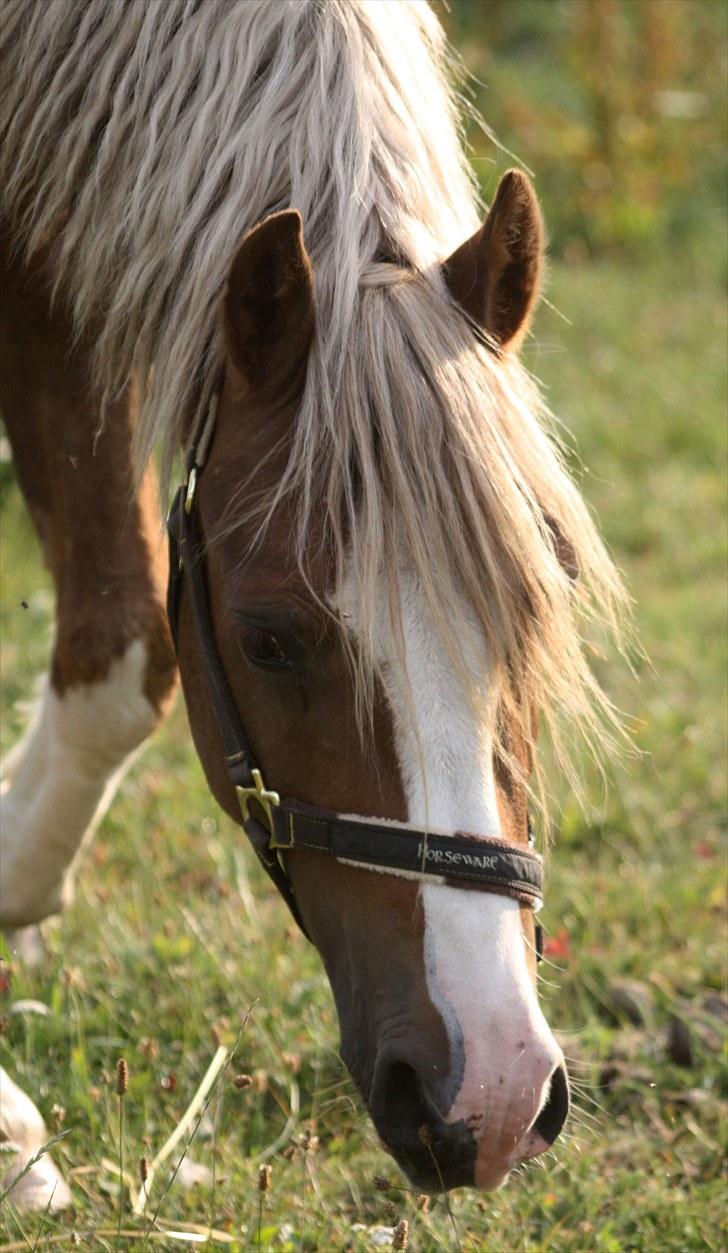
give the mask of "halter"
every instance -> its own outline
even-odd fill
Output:
[[[294,849],[322,853],[350,863],[390,873],[404,872],[410,878],[506,895],[536,910],[541,906],[543,886],[543,860],[534,850],[529,821],[529,849],[492,836],[440,836],[395,823],[380,824],[345,817],[286,798],[268,788],[242,725],[215,641],[209,606],[203,540],[195,500],[197,483],[203,470],[214,431],[219,393],[215,393],[193,436],[187,460],[187,480],[177,490],[168,518],[170,568],[167,601],[168,614],[176,649],[178,642],[179,608],[183,586],[188,594],[195,640],[205,672],[210,703],[223,745],[226,768],[240,807],[240,821],[260,861],[306,935],[285,864],[285,853]],[[540,927],[536,927],[537,949],[540,956]]]

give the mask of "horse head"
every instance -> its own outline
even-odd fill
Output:
[[[302,394],[316,383],[317,341],[325,331],[300,216],[292,209],[271,215],[246,235],[231,263],[221,318],[226,367],[194,502],[203,536],[209,621],[229,694],[268,786],[316,814],[323,811],[396,835],[404,826],[425,833],[422,868],[370,866],[290,841],[278,854],[299,918],[323,959],[337,1005],[344,1057],[382,1140],[417,1187],[433,1191],[469,1184],[497,1188],[514,1166],[545,1151],[562,1129],[569,1108],[564,1058],[538,1006],[533,912],[510,884],[502,892],[448,876],[448,838],[476,836],[473,850],[528,850],[527,780],[532,763],[533,692],[508,688],[518,662],[492,625],[507,596],[537,619],[536,592],[518,583],[518,555],[508,558],[508,521],[496,520],[497,535],[482,540],[491,563],[473,571],[466,505],[442,520],[449,496],[467,498],[467,457],[459,461],[442,401],[484,371],[492,405],[506,403],[514,358],[537,296],[542,254],[541,220],[535,197],[525,176],[513,171],[504,178],[483,227],[430,274],[415,274],[391,260],[374,262],[362,279],[362,301],[377,300],[382,356],[372,342],[369,375],[338,429],[335,403],[325,437],[315,447],[299,420]],[[230,816],[240,817],[188,593],[179,604],[178,656],[194,739],[213,793]],[[530,500],[524,526],[543,562],[533,577],[569,595],[557,535]],[[427,548],[433,568],[449,562],[446,606],[429,583]],[[485,501],[476,528],[498,518],[498,500]],[[408,387],[397,387],[397,359],[408,372]],[[437,837],[437,855],[428,860],[426,833]],[[333,366],[345,389],[347,363]],[[402,316],[398,325],[389,297],[396,295]],[[484,590],[482,603],[472,603],[478,581]]]

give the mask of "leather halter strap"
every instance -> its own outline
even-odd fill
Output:
[[[205,674],[210,703],[221,738],[227,771],[240,803],[240,820],[260,861],[291,910],[301,929],[305,932],[282,854],[290,850],[308,850],[331,855],[343,861],[392,873],[403,873],[422,882],[435,882],[506,895],[537,910],[541,906],[543,887],[543,860],[533,849],[529,828],[529,848],[511,844],[498,837],[465,835],[441,836],[387,821],[375,822],[349,818],[284,798],[267,788],[246,735],[218,651],[210,613],[202,534],[195,504],[195,486],[204,466],[214,426],[217,399],[215,395],[201,428],[194,435],[187,465],[187,482],[177,490],[168,518],[170,568],[167,607],[173,637],[177,648],[180,601],[183,587],[187,595],[195,640]]]

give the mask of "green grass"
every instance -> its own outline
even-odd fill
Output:
[[[272,1184],[262,1212],[261,1248],[364,1250],[375,1246],[366,1229],[407,1215],[415,1250],[530,1251],[719,1250],[724,1209],[720,1154],[727,1130],[724,1029],[703,1002],[725,986],[724,857],[725,411],[724,298],[712,267],[672,256],[643,270],[615,262],[553,268],[548,295],[570,324],[543,307],[525,360],[547,385],[552,406],[573,432],[586,467],[582,484],[633,592],[643,649],[634,677],[614,660],[604,664],[607,687],[633,723],[638,753],[614,772],[607,795],[595,785],[588,819],[554,781],[562,812],[550,866],[545,923],[565,951],[546,972],[541,994],[582,1085],[572,1125],[542,1169],[531,1168],[494,1196],[462,1192],[423,1211],[409,1191],[377,1192],[375,1173],[404,1184],[382,1150],[337,1056],[337,1032],[332,1000],[318,957],[297,932],[245,849],[244,837],[212,803],[193,751],[181,704],[129,775],[82,869],[74,908],[45,928],[45,960],[32,970],[13,957],[0,1038],[0,1060],[40,1105],[52,1131],[69,1131],[54,1152],[73,1188],[75,1209],[55,1218],[0,1215],[2,1237],[44,1250],[47,1236],[79,1234],[82,1248],[114,1248],[118,1208],[116,1060],[126,1056],[132,1078],[125,1102],[124,1162],[133,1177],[141,1157],[151,1158],[184,1113],[220,1041],[237,1047],[235,1062],[218,1085],[189,1153],[215,1171],[215,1182],[188,1188],[159,1179],[150,1210],[174,1226],[210,1223],[233,1239],[232,1249],[258,1248],[258,1163],[289,1123],[288,1139],[272,1157]],[[52,616],[50,589],[8,468],[3,466],[2,569],[3,748],[12,743],[23,724],[17,704],[46,662]],[[616,982],[640,982],[647,1005],[644,1022],[635,1027],[611,1007]],[[666,1055],[666,1030],[674,1013],[692,1035],[692,1067],[678,1066]],[[12,1003],[24,997],[41,1000],[50,1015],[12,1014]],[[238,1070],[253,1074],[252,1086],[239,1091],[230,1080]],[[143,1223],[121,1247],[145,1248]],[[319,1147],[305,1153],[302,1136],[314,1125]],[[167,1236],[148,1247],[183,1247]],[[613,1082],[599,1086],[609,1066]]]

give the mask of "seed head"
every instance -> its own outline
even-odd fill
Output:
[[[430,1148],[432,1147],[433,1139],[431,1128],[424,1124],[418,1129],[418,1134],[420,1141],[425,1147]]]
[[[318,1149],[319,1143],[319,1138],[309,1126],[301,1133],[300,1140],[300,1147],[307,1153],[309,1152],[314,1153]]]
[[[375,1189],[379,1191],[386,1192],[391,1188],[391,1182],[389,1178],[384,1176],[375,1175],[373,1180]]]
[[[407,1218],[401,1218],[394,1228],[392,1240],[392,1248],[395,1250],[406,1250],[408,1244],[409,1226]]]
[[[146,1157],[142,1157],[139,1162],[139,1176],[143,1186],[146,1182],[148,1177],[148,1163]]]
[[[129,1072],[127,1063],[124,1058],[120,1058],[117,1062],[116,1073],[116,1092],[121,1098],[126,1094],[128,1087]]]
[[[265,1164],[259,1167],[258,1180],[258,1189],[260,1193],[265,1193],[269,1190],[271,1181],[271,1168],[269,1165]]]
[[[250,1087],[253,1081],[251,1075],[244,1073],[236,1075],[233,1079],[233,1084],[237,1089],[242,1090]]]

